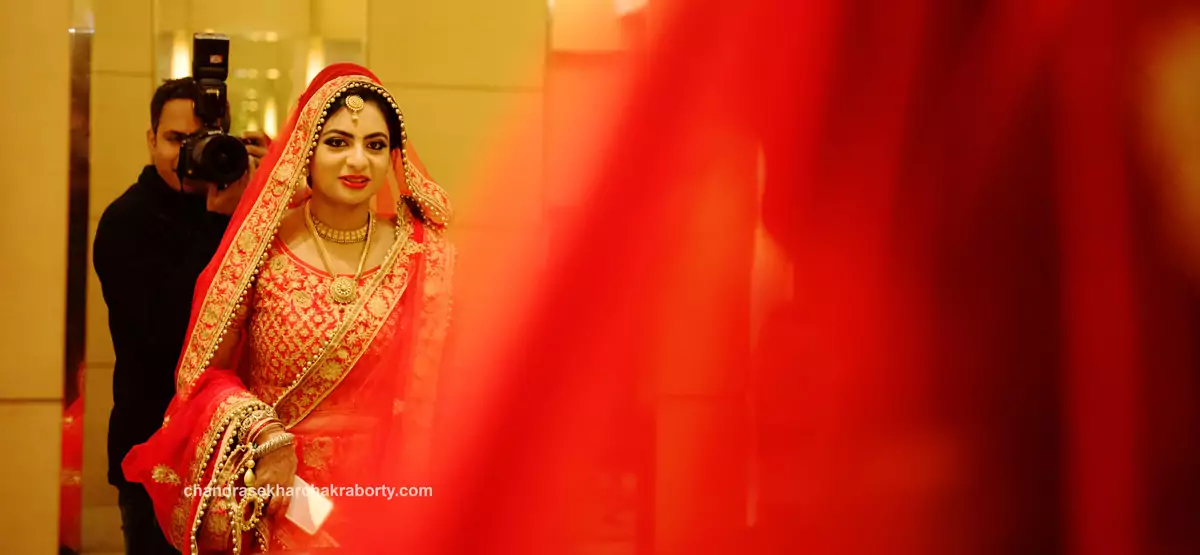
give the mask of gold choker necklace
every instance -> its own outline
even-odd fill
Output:
[[[368,214],[368,222],[360,228],[352,230],[341,230],[330,227],[314,217],[312,219],[313,227],[317,235],[326,240],[340,244],[351,244],[361,242],[367,238],[371,218]]]

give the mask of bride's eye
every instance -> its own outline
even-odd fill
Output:
[[[325,140],[325,145],[336,148],[346,146],[346,142],[342,139],[337,137],[331,137]]]

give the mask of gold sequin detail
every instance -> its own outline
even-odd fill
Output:
[[[239,236],[238,245],[243,251],[247,251],[253,248],[256,238],[250,234],[243,234]]]
[[[321,365],[320,374],[323,379],[330,380],[336,379],[341,374],[344,367],[342,363],[335,360],[330,360]]]
[[[313,300],[312,296],[308,291],[302,290],[296,290],[291,294],[292,301],[298,308],[305,309],[312,307]],[[319,315],[314,315],[314,323],[318,320]]]
[[[181,482],[179,476],[169,467],[165,465],[159,465],[152,469],[152,477],[156,482],[175,485],[180,485]]]
[[[172,511],[171,518],[171,530],[170,532],[172,540],[177,544],[187,533],[187,529],[189,517],[189,507],[190,505],[189,498],[185,497],[177,503]]]
[[[371,314],[378,317],[382,317],[386,315],[388,310],[387,302],[382,298],[376,296],[369,300],[367,304],[367,307]]]

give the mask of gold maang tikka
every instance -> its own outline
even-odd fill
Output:
[[[345,98],[344,104],[351,114],[351,118],[353,123],[357,124],[359,118],[359,114],[365,106],[365,102],[359,95],[350,95]]]

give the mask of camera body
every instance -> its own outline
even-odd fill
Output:
[[[200,94],[194,101],[194,111],[201,124],[201,128],[184,139],[181,148],[176,171],[181,180],[188,179],[215,183],[218,189],[224,189],[242,177],[249,167],[248,153],[243,142],[228,134],[226,123],[228,119],[228,100],[226,82],[228,75],[229,37],[218,34],[201,33],[194,35],[192,69]]]

